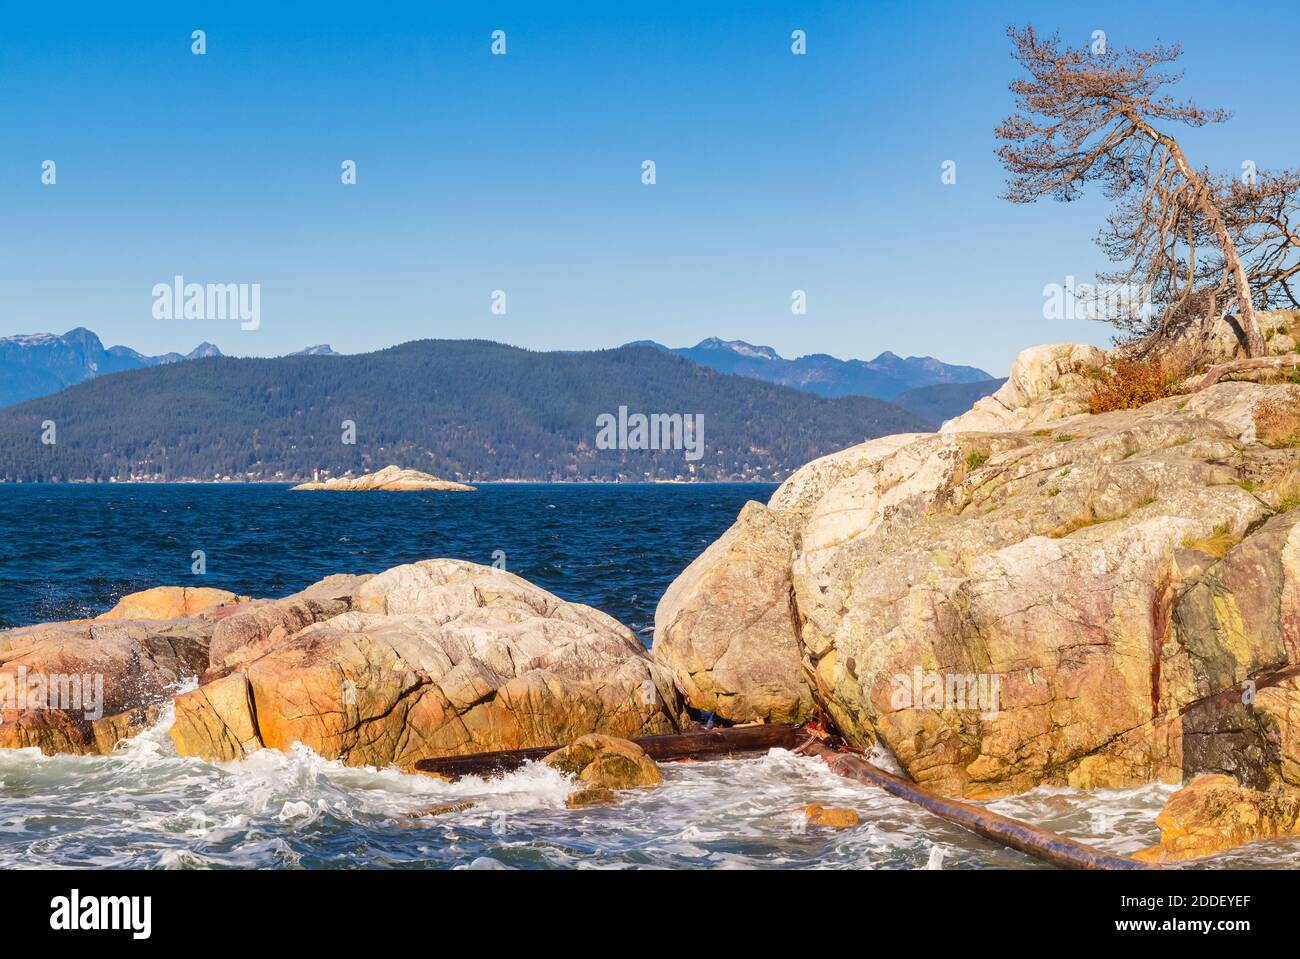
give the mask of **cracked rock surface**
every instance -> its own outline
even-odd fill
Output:
[[[1254,415],[1263,402],[1300,403],[1300,386],[1230,382],[1132,410],[1093,415],[1082,412],[1077,388],[1097,361],[1090,348],[1040,347],[1021,355],[1007,388],[940,432],[879,438],[809,463],[783,484],[766,505],[749,503],[731,529],[685,570],[664,596],[656,613],[654,656],[672,671],[690,704],[735,721],[802,719],[822,708],[854,746],[887,746],[913,781],[947,795],[1002,796],[1044,784],[1113,788],[1155,780],[1178,782],[1199,772],[1227,773],[1256,790],[1300,785],[1300,659],[1300,513],[1271,490],[1300,460],[1300,451],[1257,441]]]
[[[227,601],[196,616],[173,620],[115,620],[44,624],[0,633],[0,674],[98,672],[104,675],[104,717],[95,723],[68,709],[6,710],[0,728],[0,746],[39,746],[45,753],[110,751],[118,741],[139,731],[175,695],[175,718],[170,735],[181,755],[228,761],[265,747],[287,750],[297,742],[344,764],[409,767],[419,759],[466,753],[563,744],[592,732],[627,738],[676,732],[688,721],[669,670],[655,663],[628,628],[595,609],[562,600],[512,574],[466,562],[438,559],[397,567],[375,576],[334,576],[283,600]],[[175,688],[186,678],[203,677],[199,687],[176,697]]]
[[[237,758],[260,746],[287,750],[296,742],[346,764],[408,767],[422,758],[565,743],[591,731],[626,737],[673,732],[686,720],[668,671],[654,664],[628,629],[595,609],[567,602],[509,573],[461,561],[431,560],[392,569],[361,582],[346,600],[292,598],[275,611],[248,610],[250,647],[229,646],[221,650],[222,664],[239,663],[236,671],[177,698],[177,720],[171,734],[180,754],[222,759]],[[347,602],[347,611],[327,616],[329,602]]]

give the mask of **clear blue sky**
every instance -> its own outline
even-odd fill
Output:
[[[1109,339],[1107,327],[1042,319],[1043,284],[1088,277],[1105,262],[1091,242],[1104,210],[1101,201],[1016,207],[1003,202],[992,129],[1009,110],[1012,69],[1004,26],[1029,22],[1083,43],[1099,28],[1117,45],[1179,39],[1186,45],[1184,93],[1235,110],[1232,123],[1187,138],[1194,160],[1230,169],[1298,163],[1296,51],[1300,4],[1266,2],[1225,11],[1219,3],[666,2],[364,4],[277,9],[268,4],[7,4],[0,16],[0,335],[89,326],[110,342],[158,353],[210,340],[232,355],[274,355],[323,341],[351,353],[422,337],[484,337],[539,349],[601,348],[644,337],[683,346],[711,334],[771,345],[787,356],[818,352],[866,358],[886,349],[1005,371],[1017,350],[1037,342]],[[262,328],[243,333],[234,321],[156,321],[149,290],[178,274],[197,282],[260,282]],[[808,315],[790,315],[791,290],[807,290]],[[490,315],[491,290],[507,291],[508,315]],[[490,32],[507,31],[508,55],[490,55]],[[790,32],[807,30],[808,55],[791,55]],[[358,185],[340,185],[340,163],[357,161]],[[42,186],[40,163],[56,160],[58,185]],[[192,29],[207,31],[207,55],[190,53]],[[641,185],[642,160],[657,162],[657,185]],[[957,185],[940,183],[942,161],[957,162]]]

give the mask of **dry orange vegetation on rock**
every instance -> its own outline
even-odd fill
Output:
[[[1300,398],[1289,395],[1262,401],[1255,411],[1254,420],[1257,436],[1260,441],[1274,447],[1294,447],[1300,444]]]
[[[1172,369],[1172,364],[1163,358],[1156,357],[1147,360],[1116,359],[1108,366],[1096,371],[1088,401],[1089,411],[1094,414],[1138,408],[1152,402],[1182,393],[1183,374]]]

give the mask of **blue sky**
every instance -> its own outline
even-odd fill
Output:
[[[1300,143],[1294,63],[1300,4],[1257,3],[1226,33],[1218,3],[634,3],[350,4],[278,11],[260,4],[8,5],[0,16],[0,220],[0,335],[91,327],[106,340],[150,352],[187,349],[204,339],[235,355],[274,355],[322,341],[352,353],[423,337],[483,337],[538,349],[592,349],[644,338],[685,346],[711,334],[771,345],[788,357],[813,352],[868,358],[886,349],[1005,371],[1017,350],[1039,342],[1110,339],[1106,326],[1042,319],[1043,286],[1105,267],[1092,239],[1105,211],[1101,199],[1017,208],[1004,202],[992,131],[1010,108],[1008,24],[1030,22],[1081,43],[1102,28],[1113,45],[1180,39],[1185,46],[1183,94],[1236,111],[1231,123],[1186,137],[1194,161],[1228,169],[1296,165]],[[261,283],[262,326],[246,333],[234,321],[153,319],[151,288],[178,274],[195,281]],[[807,31],[807,55],[790,54],[791,30]],[[491,32],[506,30],[507,56],[490,55]],[[791,315],[792,290],[807,291],[808,315]],[[340,185],[340,163],[357,161],[357,185]],[[207,55],[191,54],[191,30],[207,31]],[[494,289],[507,291],[507,315],[489,312]],[[40,183],[43,160],[57,161],[57,185]],[[657,184],[640,183],[644,159],[656,161]],[[957,184],[941,184],[943,161],[956,161]],[[1250,42],[1243,58],[1226,39],[1240,31]]]

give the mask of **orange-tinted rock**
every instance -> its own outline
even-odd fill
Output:
[[[240,759],[262,747],[247,680],[242,673],[235,673],[177,697],[175,703],[175,720],[169,734],[180,755],[216,760]]]
[[[229,591],[205,587],[162,586],[126,595],[109,611],[95,618],[99,620],[170,620],[197,616],[211,613],[216,607],[241,601],[241,597]]]
[[[106,755],[113,753],[122,742],[133,738],[156,724],[162,713],[162,704],[151,704],[111,715],[92,722],[92,734],[97,752]]]
[[[662,776],[655,762],[636,744],[627,740],[601,734],[587,734],[543,758],[545,764],[571,775],[590,785],[621,789],[655,786],[662,782]]]
[[[736,724],[759,720],[782,723],[803,722],[815,712],[812,690],[803,670],[795,623],[789,563],[795,553],[796,533],[795,525],[759,503],[747,503],[733,527],[697,558],[672,584],[658,604],[653,648],[656,659],[672,668],[692,705]]]
[[[1275,515],[1289,471],[1300,470],[1300,454],[1257,443],[1254,418],[1263,403],[1300,404],[1300,386],[1227,382],[1130,410],[1087,415],[1088,367],[1105,358],[1093,348],[1049,347],[1027,352],[1007,387],[940,433],[881,437],[803,466],[774,493],[766,507],[747,505],[734,525],[671,584],[656,612],[655,657],[671,668],[690,705],[728,715],[734,704],[758,714],[776,691],[805,688],[849,744],[865,749],[882,742],[916,783],[942,794],[992,798],[1047,784],[1095,788],[1178,780],[1201,771],[1229,771],[1252,787],[1300,783],[1300,689],[1286,671],[1300,667],[1300,509]],[[1219,556],[1191,548],[1211,539]]]
[[[1171,796],[1157,818],[1161,833],[1161,843],[1138,852],[1134,858],[1151,862],[1177,861],[1207,856],[1254,840],[1300,833],[1300,795],[1287,792],[1268,792],[1243,788],[1230,776],[1211,774],[1196,777],[1186,786]]]
[[[834,828],[848,828],[857,826],[861,822],[857,813],[854,809],[835,807],[826,807],[820,804],[811,804],[804,809],[805,815],[811,824]]]
[[[459,561],[433,560],[389,570],[364,583],[351,599],[354,610],[314,623],[270,644],[228,679],[246,675],[251,701],[246,715],[255,723],[258,743],[285,751],[298,741],[325,757],[354,765],[410,765],[424,758],[570,742],[586,733],[599,732],[626,738],[674,732],[687,720],[667,670],[653,663],[631,632],[600,611],[563,601],[509,573]],[[245,741],[244,732],[225,734],[230,720],[202,698],[206,685],[177,704],[177,747],[187,754],[228,759],[232,740]],[[284,614],[250,610],[250,622]]]
[[[277,644],[294,635],[307,626],[333,617],[347,611],[350,604],[346,599],[299,599],[267,603],[248,604],[246,609],[224,617],[216,622],[209,654],[209,672],[205,678],[217,678],[256,658]]]
[[[566,806],[570,808],[581,808],[595,806],[617,804],[618,798],[612,789],[604,786],[589,785],[570,793],[566,798]]]
[[[36,746],[48,754],[97,752],[111,735],[112,723],[105,726],[102,738],[93,727],[94,722],[130,710],[168,701],[183,678],[195,676],[206,666],[212,624],[199,618],[170,621],[84,621],[43,625],[0,633],[0,748]]]

